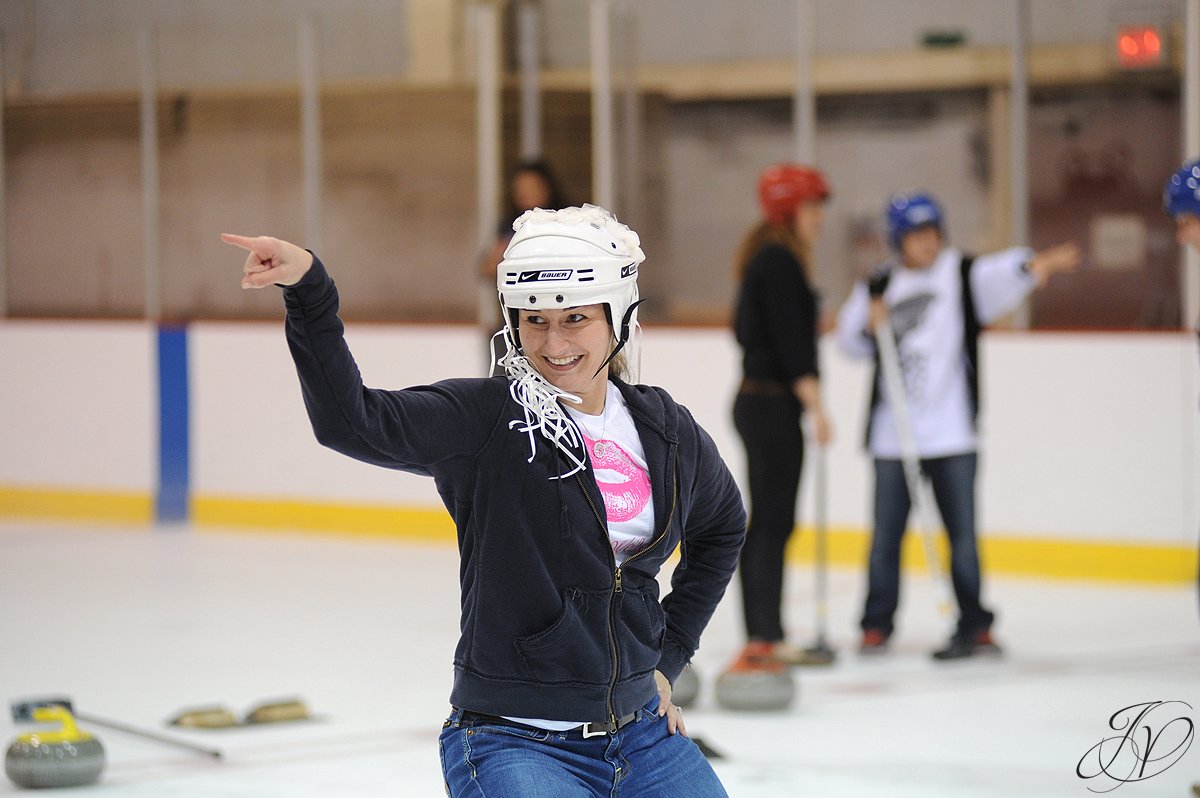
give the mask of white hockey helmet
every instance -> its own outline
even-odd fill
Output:
[[[527,211],[514,222],[514,234],[497,269],[497,288],[505,322],[513,344],[519,349],[518,314],[521,309],[563,309],[594,304],[604,304],[617,346],[613,355],[626,344],[636,323],[636,310],[639,300],[637,284],[638,266],[645,258],[638,235],[600,206],[586,205],[558,210],[535,209]]]

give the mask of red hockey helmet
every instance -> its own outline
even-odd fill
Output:
[[[758,196],[766,221],[775,225],[788,225],[800,204],[806,201],[827,199],[830,195],[829,187],[822,173],[817,169],[799,164],[786,162],[769,165],[760,175],[758,186]]]

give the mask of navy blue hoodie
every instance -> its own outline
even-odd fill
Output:
[[[505,377],[452,379],[396,391],[366,388],[344,339],[335,284],[315,257],[313,267],[297,285],[285,289],[286,330],[313,430],[321,444],[367,463],[433,477],[442,501],[455,522],[460,553],[461,635],[454,657],[453,705],[479,713],[562,720],[603,721],[628,714],[649,701],[656,689],[652,673],[658,669],[673,682],[697,648],[700,637],[735,570],[745,531],[745,513],[738,489],[712,441],[688,413],[661,389],[614,381],[624,397],[644,447],[655,510],[655,537],[617,569],[608,535],[603,498],[590,469],[564,479],[554,478],[571,470],[557,450],[538,434],[532,463],[528,434],[510,428],[509,421],[524,418]],[[681,560],[672,577],[671,592],[660,602],[657,572],[681,542]]]

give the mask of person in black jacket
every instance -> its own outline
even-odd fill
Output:
[[[625,348],[637,331],[637,272],[643,256],[637,235],[601,208],[583,207],[523,214],[498,270],[497,283],[508,332],[504,377],[451,379],[396,391],[365,388],[344,339],[336,289],[321,260],[292,244],[269,237],[222,236],[247,251],[242,287],[284,286],[286,332],[314,432],[322,444],[365,462],[433,477],[457,528],[460,553],[461,635],[454,656],[452,708],[439,740],[449,795],[532,796],[608,796],[616,791],[637,796],[724,796],[724,789],[696,745],[688,739],[680,710],[671,703],[671,685],[690,658],[734,571],[746,521],[739,491],[708,434],[662,389],[625,382]],[[681,552],[668,595],[660,600],[657,573],[677,547]]]
[[[796,502],[805,451],[802,415],[807,416],[816,442],[823,447],[831,440],[831,426],[822,404],[818,363],[818,298],[811,284],[811,256],[822,226],[829,189],[822,173],[812,167],[784,162],[763,170],[757,190],[764,218],[747,233],[737,256],[738,295],[733,325],[742,352],[743,377],[732,409],[735,425],[745,447],[749,475],[750,521],[738,568],[748,643],[726,673],[780,672],[781,664],[801,662],[804,650],[786,643],[781,614],[785,548],[796,524]]]

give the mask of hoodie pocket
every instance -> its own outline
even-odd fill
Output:
[[[563,590],[563,609],[557,619],[547,628],[534,634],[515,638],[514,644],[530,677],[540,683],[605,685],[610,681],[613,653],[610,647],[608,614],[610,592],[571,588]]]
[[[655,591],[649,588],[633,588],[628,585],[621,595],[621,609],[622,631],[620,635],[621,678],[636,677],[652,671],[657,667],[665,634],[665,616]]]

